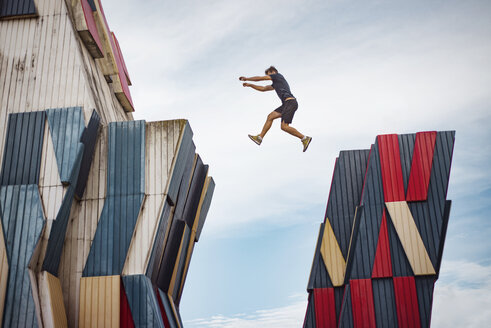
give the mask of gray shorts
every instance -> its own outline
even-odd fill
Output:
[[[298,104],[296,99],[292,99],[285,101],[281,106],[274,110],[282,115],[281,118],[281,121],[286,123],[289,124],[292,122],[294,114],[298,107]]]

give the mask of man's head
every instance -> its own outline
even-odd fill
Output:
[[[271,66],[265,70],[265,74],[267,75],[276,74],[278,73],[277,69],[273,66]]]

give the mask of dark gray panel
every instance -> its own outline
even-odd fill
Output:
[[[9,265],[9,271],[3,318],[3,327],[37,327],[36,313],[28,267],[34,250],[41,236],[45,221],[43,215],[41,201],[37,185],[14,185],[12,186],[1,186],[0,191],[0,207],[2,211],[2,222]]]
[[[135,327],[157,327],[164,328],[164,324],[160,313],[158,301],[150,280],[144,275],[131,275],[127,276],[123,276],[122,279],[133,319]]]
[[[85,124],[81,107],[72,107],[70,108],[65,108],[47,109],[47,115],[48,123],[52,138],[56,159],[58,166],[60,178],[63,184],[75,183],[76,181],[70,181],[71,175],[79,149],[84,145],[80,142],[80,138],[85,128]]]
[[[157,286],[165,292],[168,292],[174,268],[178,259],[178,254],[181,242],[186,226],[185,222],[181,220],[173,219],[172,226],[169,235],[168,241],[165,248],[161,264],[160,264],[157,281]]]
[[[84,151],[82,159],[75,192],[75,196],[77,199],[81,199],[84,193],[86,187],[87,181],[89,175],[94,153],[99,130],[100,126],[100,117],[94,109],[93,111],[90,120],[81,137],[80,140],[84,145]]]
[[[215,187],[215,183],[213,179],[210,176],[210,180],[201,209],[200,214],[199,221],[196,234],[195,241],[198,242],[205,222],[211,203]]]
[[[19,113],[9,114],[1,176],[0,177],[0,185],[19,185],[38,184],[45,122],[45,112],[30,112],[26,113]]]
[[[316,328],[315,307],[314,301],[313,294],[312,292],[309,292],[308,300],[308,304],[306,314],[304,319],[303,328]]]
[[[351,151],[341,151],[335,165],[328,203],[326,210],[326,216],[328,217],[344,258],[348,257],[347,256],[355,211],[356,207],[360,204],[360,200],[366,171],[367,167],[368,157],[370,150],[353,150]]]
[[[338,327],[341,328],[353,328],[354,324],[352,312],[351,296],[350,287],[348,283],[345,288],[344,293],[343,302],[339,319]]]
[[[46,253],[42,266],[42,270],[49,272],[58,277],[58,270],[66,234],[67,227],[69,220],[70,213],[75,193],[76,185],[72,183],[68,188],[54,222],[53,222],[48,241]],[[69,178],[70,181],[76,181],[79,173],[83,152],[84,154],[84,149],[83,145],[79,148],[79,152],[75,160],[74,167]]]
[[[398,326],[397,311],[396,307],[394,289],[393,282],[392,278],[383,278],[381,279],[373,279],[372,284],[374,303],[375,314],[377,327],[397,328]]]
[[[168,192],[168,196],[172,205],[176,205],[180,185],[181,185],[182,176],[184,173],[185,168],[188,162],[193,160],[194,152],[194,145],[192,141],[193,133],[187,121],[183,131],[181,143],[180,142],[178,153],[175,160],[175,163],[171,179],[169,183]]]
[[[404,186],[404,191],[406,195],[408,182],[409,181],[410,171],[412,163],[412,157],[414,149],[416,134],[403,134],[398,136],[399,146],[401,163],[403,180]]]
[[[38,16],[35,7],[34,0],[2,0],[0,3],[0,18],[13,18],[21,16],[30,17]]]
[[[431,315],[433,296],[434,284],[436,280],[436,277],[432,277],[415,277],[415,282],[416,290],[418,298],[418,302],[421,324],[422,328],[430,328]]]
[[[180,293],[180,287],[181,283],[184,278],[184,268],[186,263],[187,257],[187,253],[189,248],[189,244],[191,235],[191,229],[186,227],[182,240],[182,247],[177,269],[175,285],[173,292],[173,297],[175,305],[178,307],[180,302],[179,291]]]
[[[166,234],[169,226],[172,222],[171,215],[171,206],[169,202],[165,201],[163,210],[159,220],[159,224],[152,250],[147,269],[146,274],[151,280],[153,284],[157,284],[158,274],[168,236]]]
[[[197,211],[203,188],[205,182],[208,169],[208,165],[204,165],[198,154],[195,168],[193,174],[192,181],[189,190],[183,215],[183,218],[189,227],[192,228],[195,220]]]
[[[384,198],[381,172],[380,159],[378,145],[374,144],[371,148],[366,176],[363,187],[362,198],[362,205],[371,205],[384,204]]]
[[[184,165],[183,173],[181,179],[176,199],[174,200],[175,210],[174,215],[177,219],[184,220],[184,211],[191,181],[194,168],[195,160],[195,148],[194,143],[192,143],[187,162]],[[171,199],[169,195],[168,194],[168,199]]]

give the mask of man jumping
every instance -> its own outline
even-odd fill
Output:
[[[265,135],[271,127],[274,120],[281,117],[281,129],[290,134],[299,138],[303,145],[303,152],[306,151],[312,139],[311,137],[303,135],[297,130],[289,125],[292,121],[294,114],[298,107],[298,104],[295,98],[292,94],[289,86],[283,75],[279,74],[275,67],[271,66],[265,72],[266,76],[245,77],[241,76],[238,80],[243,81],[257,81],[272,80],[272,85],[263,86],[247,83],[243,83],[243,87],[250,87],[258,91],[268,91],[275,90],[282,103],[282,105],[269,114],[261,132],[259,135],[248,135],[250,139],[258,145],[260,145]]]

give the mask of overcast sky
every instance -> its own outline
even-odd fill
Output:
[[[118,37],[133,84],[130,88],[136,109],[135,118],[150,121],[183,118],[190,120],[198,153],[209,166],[217,186],[202,236],[195,249],[181,304],[181,311],[186,327],[300,327],[305,313],[307,296],[306,289],[319,226],[323,219],[335,159],[340,150],[368,149],[379,133],[411,133],[427,130],[456,130],[456,141],[448,197],[453,203],[440,278],[436,285],[432,321],[433,327],[483,327],[491,321],[491,153],[491,1],[376,1],[274,0],[158,1],[102,0],[109,24]],[[261,75],[269,65],[275,65],[287,79],[300,106],[291,125],[314,138],[306,154],[298,140],[282,132],[277,121],[259,148],[247,138],[247,133],[259,133],[267,114],[280,104],[275,92],[261,93],[241,86],[238,76]]]

